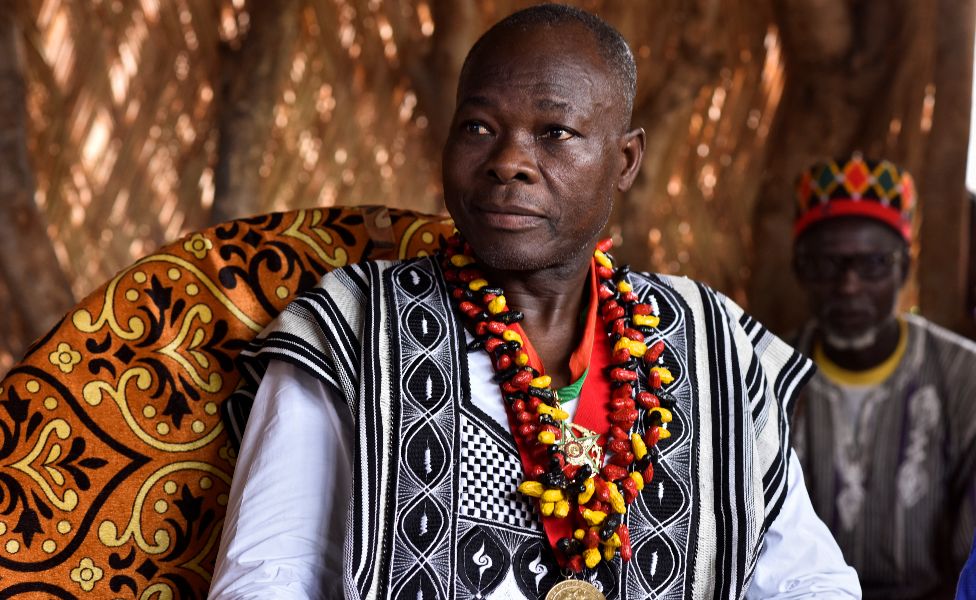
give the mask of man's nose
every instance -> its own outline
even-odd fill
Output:
[[[844,265],[844,266],[837,279],[836,286],[838,292],[846,294],[854,294],[860,291],[863,281],[853,265]]]
[[[533,151],[531,136],[524,134],[512,134],[498,137],[486,166],[486,175],[500,184],[508,184],[513,182],[534,183],[539,180],[539,174]]]

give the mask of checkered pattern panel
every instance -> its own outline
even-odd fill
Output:
[[[503,526],[515,527],[539,532],[541,528],[534,507],[516,490],[522,478],[522,468],[518,457],[511,449],[503,447],[478,423],[462,414],[461,423],[461,452],[462,468],[460,480],[460,498],[459,511],[462,516]]]

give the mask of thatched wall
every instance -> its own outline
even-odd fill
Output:
[[[491,22],[528,2],[497,0],[468,1],[218,0],[131,1],[0,0],[0,19],[21,51],[0,54],[0,89],[22,89],[26,108],[0,124],[0,162],[26,166],[5,179],[0,165],[0,195],[19,198],[19,224],[0,245],[0,308],[13,317],[0,322],[0,370],[70,305],[130,261],[187,231],[242,214],[305,206],[380,203],[426,211],[440,211],[439,150],[452,108],[454,82],[466,49]],[[792,180],[797,170],[814,158],[860,150],[904,162],[919,178],[925,215],[918,296],[923,310],[956,329],[965,327],[964,305],[968,219],[963,187],[973,49],[974,0],[866,3],[853,0],[674,0],[651,2],[579,1],[621,29],[635,50],[640,76],[635,122],[648,130],[648,153],[638,184],[618,205],[609,231],[623,243],[623,257],[640,268],[683,273],[703,279],[746,305],[780,332],[796,323],[803,309],[787,271]],[[28,150],[19,163],[2,160],[16,152],[18,138]],[[41,291],[48,302],[24,301],[28,290]]]

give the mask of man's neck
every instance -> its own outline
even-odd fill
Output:
[[[546,373],[553,379],[553,387],[561,387],[570,383],[569,359],[581,338],[581,326],[579,316],[583,310],[589,286],[588,277],[590,262],[588,258],[571,265],[533,273],[486,270],[489,283],[504,288],[507,304],[525,315],[521,324],[545,368]]]
[[[852,371],[862,371],[870,369],[879,365],[889,358],[897,349],[901,333],[901,329],[897,319],[893,316],[880,326],[874,342],[863,348],[841,348],[831,344],[828,336],[821,335],[821,340],[824,353],[828,359],[841,368]]]

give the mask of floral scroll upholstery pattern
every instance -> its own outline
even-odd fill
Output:
[[[0,381],[0,598],[129,598],[158,600],[203,598],[207,595],[236,456],[220,418],[220,404],[241,381],[233,362],[240,348],[279,313],[292,296],[314,284],[327,270],[367,258],[402,258],[430,253],[453,228],[447,219],[376,207],[293,211],[235,221],[193,234],[132,264],[78,305]]]

